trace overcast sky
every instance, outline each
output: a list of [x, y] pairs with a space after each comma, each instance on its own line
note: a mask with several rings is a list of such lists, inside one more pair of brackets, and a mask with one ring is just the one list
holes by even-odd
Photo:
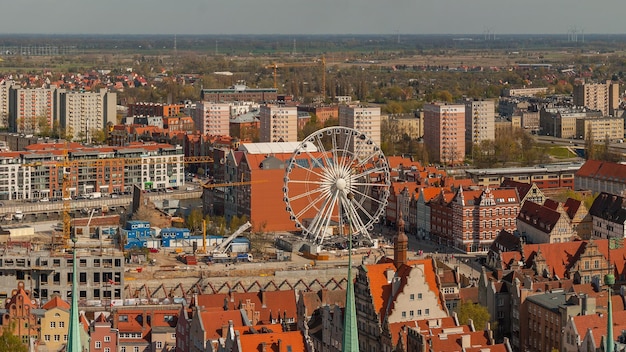
[[497, 34], [563, 34], [575, 27], [587, 33], [626, 33], [623, 16], [626, 12], [626, 2], [622, 0], [515, 0], [283, 0], [0, 0], [0, 34], [25, 33], [68, 34], [304, 34], [386, 34], [398, 32], [408, 34], [481, 34], [490, 29]]

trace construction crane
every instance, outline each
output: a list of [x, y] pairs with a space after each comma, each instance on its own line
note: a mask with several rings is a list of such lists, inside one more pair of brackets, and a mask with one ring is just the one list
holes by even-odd
[[228, 258], [227, 251], [231, 244], [234, 239], [243, 233], [243, 232], [252, 227], [251, 222], [247, 222], [242, 225], [234, 232], [227, 238], [222, 241], [219, 245], [217, 245], [213, 251], [212, 256], [215, 259], [223, 259]]
[[63, 222], [63, 246], [65, 250], [69, 249], [71, 245], [70, 243], [71, 235], [71, 217], [70, 219], [71, 203], [70, 185], [71, 179], [71, 171], [69, 159], [69, 142], [66, 141], [63, 151], [63, 160], [61, 164], [62, 170], [62, 192], [63, 212], [62, 216]]
[[321, 90], [322, 98], [325, 99], [326, 95], [326, 61], [324, 55], [318, 61], [312, 62], [303, 62], [281, 63], [274, 63], [270, 65], [265, 66], [266, 69], [273, 69], [274, 88], [278, 89], [277, 88], [277, 69], [280, 68], [306, 67], [321, 66], [322, 70], [322, 81]]

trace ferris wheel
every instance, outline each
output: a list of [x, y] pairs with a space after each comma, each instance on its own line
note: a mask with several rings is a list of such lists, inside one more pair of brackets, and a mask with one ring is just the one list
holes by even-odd
[[300, 143], [286, 165], [283, 191], [286, 208], [297, 229], [301, 229], [304, 236], [320, 244], [330, 236], [347, 232], [368, 236], [383, 214], [388, 203], [390, 180], [388, 163], [381, 149], [367, 135], [352, 128], [336, 126], [322, 129], [311, 134]]

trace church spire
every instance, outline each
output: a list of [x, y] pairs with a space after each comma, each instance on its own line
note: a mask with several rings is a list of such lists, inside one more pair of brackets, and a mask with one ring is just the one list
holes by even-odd
[[[348, 214], [349, 235], [348, 233], [349, 241], [349, 257], [346, 296], [346, 300], [344, 312], [344, 321], [342, 343], [342, 352], [359, 352], [358, 333], [356, 315], [356, 309], [354, 291], [354, 286], [352, 274], [352, 223], [350, 219], [350, 215]], [[351, 192], [347, 196], [349, 202], [351, 202], [354, 196]]]
[[398, 229], [397, 234], [394, 239], [394, 264], [397, 269], [402, 265], [407, 263], [408, 249], [408, 238], [404, 232], [405, 223], [403, 219], [403, 215], [400, 209], [399, 216], [398, 225]]
[[70, 317], [68, 335], [68, 341], [66, 351], [69, 352], [81, 352], [82, 348], [80, 338], [80, 326], [78, 306], [78, 293], [77, 289], [78, 285], [78, 281], [76, 247], [77, 238], [73, 236], [72, 238], [73, 246], [72, 280], [72, 292], [70, 312]]

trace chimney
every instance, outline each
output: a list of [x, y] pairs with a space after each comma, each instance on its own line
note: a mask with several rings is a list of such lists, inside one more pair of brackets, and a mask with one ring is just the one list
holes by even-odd
[[261, 342], [261, 352], [268, 352], [267, 350], [267, 346], [266, 342]]
[[147, 312], [145, 309], [142, 314], [142, 327], [146, 328], [148, 324], [147, 319]]
[[467, 335], [461, 335], [461, 345], [463, 349], [467, 349], [467, 348], [471, 347], [471, 339], [470, 335], [465, 334]]
[[267, 307], [266, 304], [267, 301], [266, 292], [265, 290], [261, 290], [261, 298], [262, 308], [266, 308]]
[[282, 347], [282, 340], [280, 339], [278, 339], [277, 344], [278, 349], [277, 352], [283, 352]]
[[226, 338], [228, 331], [229, 325], [225, 324], [222, 325], [221, 336], [222, 338]]

